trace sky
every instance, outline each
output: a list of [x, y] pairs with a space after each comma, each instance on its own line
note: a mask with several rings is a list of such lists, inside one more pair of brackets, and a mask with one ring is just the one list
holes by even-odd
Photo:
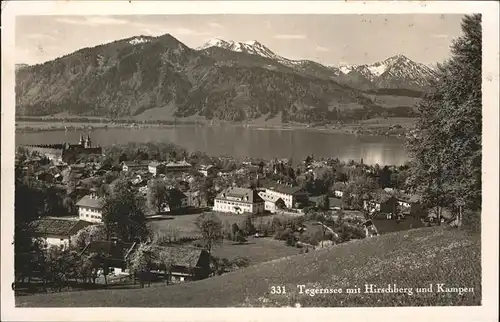
[[344, 14], [334, 15], [243, 15], [228, 14], [224, 15], [179, 15], [67, 16], [17, 16], [15, 40], [16, 63], [36, 64], [51, 60], [85, 47], [90, 47], [120, 39], [141, 35], [159, 36], [167, 32], [191, 48], [199, 47], [212, 38], [239, 41], [257, 40], [279, 55], [292, 59], [307, 59], [316, 61], [325, 65], [336, 66], [344, 64], [371, 64], [397, 54], [402, 54], [417, 62], [433, 65], [449, 58], [451, 41], [462, 34], [460, 23], [463, 16], [458, 14], [417, 14], [361, 15]]

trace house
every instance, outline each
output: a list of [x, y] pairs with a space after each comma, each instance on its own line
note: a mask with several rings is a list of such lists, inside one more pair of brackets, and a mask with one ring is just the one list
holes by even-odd
[[329, 209], [332, 210], [341, 210], [343, 206], [343, 203], [341, 199], [335, 198], [329, 198]]
[[122, 171], [126, 172], [131, 171], [148, 171], [149, 163], [150, 165], [151, 161], [145, 160], [139, 160], [135, 161], [124, 161], [121, 163], [122, 167]]
[[342, 198], [346, 190], [347, 186], [345, 183], [341, 182], [335, 182], [332, 188], [334, 196], [338, 198]]
[[221, 192], [215, 199], [213, 210], [215, 211], [238, 214], [247, 213], [259, 214], [264, 212], [264, 200], [261, 198], [256, 190], [238, 187], [229, 187]]
[[389, 214], [392, 213], [392, 214], [396, 213], [397, 209], [397, 199], [392, 196], [386, 193], [382, 190], [377, 192], [373, 198], [366, 200], [364, 200], [363, 205], [363, 209], [371, 213], [377, 212]]
[[206, 177], [208, 176], [212, 176], [216, 175], [218, 170], [216, 169], [218, 168], [213, 165], [202, 165], [200, 168], [199, 172]]
[[392, 216], [389, 218], [384, 214], [375, 214], [368, 220], [364, 224], [366, 228], [373, 224], [374, 228], [371, 229], [377, 233], [374, 235], [381, 235], [393, 232], [408, 230], [410, 229], [423, 227], [424, 225], [418, 216]]
[[165, 212], [169, 212], [179, 210], [188, 207], [188, 198], [183, 192], [176, 188], [172, 188], [168, 189], [168, 201], [164, 206], [163, 211]]
[[[210, 257], [208, 252], [204, 249], [192, 247], [180, 247], [158, 246], [152, 247], [153, 258], [154, 258], [150, 268], [154, 271], [164, 271], [165, 267], [163, 263], [160, 262], [159, 258], [168, 258], [170, 266], [168, 270], [170, 280], [175, 283], [199, 280], [209, 277], [211, 272], [210, 265]], [[127, 257], [133, 255], [133, 250], [127, 256]]]
[[286, 206], [282, 198], [274, 194], [269, 194], [265, 192], [267, 191], [262, 191], [258, 192], [258, 194], [264, 201], [264, 210], [273, 213], [275, 213], [285, 208]]
[[280, 198], [284, 201], [285, 207], [291, 209], [296, 207], [298, 202], [306, 202], [308, 199], [307, 193], [305, 193], [304, 189], [298, 186], [288, 185], [290, 184], [284, 184], [280, 182], [269, 182], [261, 184], [264, 189], [267, 195]]
[[78, 208], [79, 219], [90, 222], [95, 222], [97, 223], [102, 222], [103, 203], [103, 199], [97, 196], [94, 191], [89, 194], [83, 197], [75, 204]]
[[127, 258], [135, 248], [136, 243], [129, 243], [123, 242], [117, 239], [114, 239], [106, 241], [90, 241], [80, 254], [80, 256], [85, 255], [97, 254], [101, 260], [101, 265], [104, 266], [105, 265], [109, 268], [110, 272], [116, 275], [126, 272], [127, 268]]
[[92, 224], [92, 223], [86, 221], [70, 218], [46, 217], [32, 222], [30, 225], [34, 232], [34, 236], [42, 238], [48, 246], [52, 245], [56, 246], [71, 247], [71, 237], [76, 235], [80, 230]]
[[150, 163], [149, 162], [148, 169], [149, 173], [150, 173], [154, 176], [158, 175], [159, 174], [164, 174], [166, 168], [164, 163], [156, 162], [158, 161], [154, 161]]
[[180, 162], [171, 162], [167, 163], [165, 167], [166, 169], [166, 173], [171, 173], [188, 172], [192, 167], [193, 166], [184, 160]]

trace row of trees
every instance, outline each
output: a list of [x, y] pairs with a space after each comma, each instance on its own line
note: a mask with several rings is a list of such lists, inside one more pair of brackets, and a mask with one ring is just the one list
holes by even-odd
[[446, 207], [456, 209], [461, 219], [462, 209], [470, 209], [479, 216], [481, 205], [482, 116], [482, 37], [481, 14], [477, 14], [463, 17], [462, 24], [463, 35], [454, 40], [451, 49], [451, 59], [438, 66], [437, 80], [419, 106], [419, 118], [414, 132], [409, 135], [407, 145], [414, 162], [410, 170], [409, 183], [413, 189], [422, 195], [424, 203], [430, 207], [437, 207], [438, 222], [440, 220], [442, 209]]

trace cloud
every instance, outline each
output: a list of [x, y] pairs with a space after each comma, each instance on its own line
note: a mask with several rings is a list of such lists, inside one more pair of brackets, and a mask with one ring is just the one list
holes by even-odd
[[289, 40], [298, 39], [306, 39], [306, 36], [301, 34], [278, 34], [273, 37], [273, 38], [278, 39], [291, 39]]
[[325, 47], [319, 46], [317, 46], [316, 49], [316, 51], [325, 52], [331, 51], [330, 50], [330, 49]]
[[208, 26], [214, 28], [221, 28], [224, 27], [220, 24], [216, 22], [208, 22]]
[[433, 33], [432, 38], [443, 39], [449, 38], [449, 35], [443, 34], [434, 34]]
[[70, 24], [78, 25], [93, 26], [91, 27], [106, 25], [120, 25], [129, 24], [131, 22], [123, 19], [119, 19], [107, 16], [91, 16], [89, 17], [84, 17], [83, 19], [74, 17], [57, 18], [56, 21], [63, 23]]

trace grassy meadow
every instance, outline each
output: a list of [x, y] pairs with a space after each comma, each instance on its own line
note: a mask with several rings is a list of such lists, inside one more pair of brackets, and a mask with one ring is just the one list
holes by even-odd
[[[215, 277], [195, 282], [168, 286], [158, 285], [143, 289], [86, 291], [17, 297], [16, 306], [27, 307], [273, 307], [277, 306], [330, 307], [443, 306], [461, 305], [472, 306], [481, 304], [481, 270], [480, 235], [450, 228], [432, 227], [394, 233], [372, 238], [345, 243], [331, 248], [276, 259]], [[314, 296], [299, 293], [297, 285], [304, 285], [308, 288], [363, 288], [364, 284], [375, 284], [380, 287], [395, 284], [399, 287], [409, 288], [426, 287], [433, 283], [435, 291], [437, 283], [443, 283], [448, 287], [471, 287], [474, 291], [461, 294], [438, 292], [403, 294], [390, 293], [384, 294], [318, 294]], [[271, 294], [271, 286], [285, 287], [286, 294]]]

